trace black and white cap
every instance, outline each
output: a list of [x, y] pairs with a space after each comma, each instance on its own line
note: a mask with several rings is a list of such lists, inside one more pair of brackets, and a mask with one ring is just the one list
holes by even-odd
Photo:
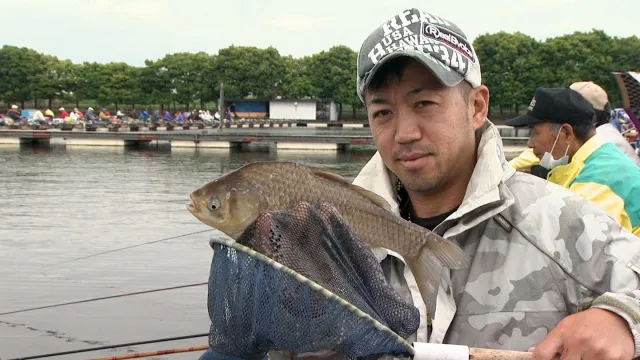
[[479, 61], [472, 44], [459, 27], [450, 21], [412, 7], [392, 17], [371, 33], [363, 43], [358, 54], [357, 67], [357, 91], [360, 98], [364, 102], [364, 92], [375, 73], [383, 64], [392, 59], [402, 56], [407, 56], [419, 61], [429, 68], [439, 81], [444, 85], [450, 87], [455, 86], [464, 80], [468, 82], [474, 87], [481, 86], [481, 73]]

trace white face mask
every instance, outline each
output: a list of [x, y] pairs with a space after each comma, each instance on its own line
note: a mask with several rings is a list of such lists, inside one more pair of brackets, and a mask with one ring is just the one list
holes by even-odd
[[552, 147], [551, 152], [545, 152], [539, 164], [543, 167], [550, 170], [555, 168], [559, 166], [565, 165], [569, 163], [569, 159], [568, 155], [569, 143], [565, 151], [565, 155], [558, 160], [554, 159], [552, 153], [554, 149], [558, 139], [560, 132], [559, 131]]

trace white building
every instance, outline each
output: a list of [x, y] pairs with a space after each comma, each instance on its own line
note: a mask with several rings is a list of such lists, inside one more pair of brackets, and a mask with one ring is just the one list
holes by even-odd
[[269, 118], [277, 120], [316, 120], [317, 105], [317, 101], [313, 99], [274, 99], [269, 101]]
[[330, 115], [329, 116], [329, 120], [332, 121], [336, 121], [338, 118], [338, 111], [337, 104], [333, 101], [331, 101], [329, 105], [330, 110], [329, 111]]

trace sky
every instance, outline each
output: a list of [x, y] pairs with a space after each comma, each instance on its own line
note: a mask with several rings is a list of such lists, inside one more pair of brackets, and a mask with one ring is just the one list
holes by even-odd
[[211, 54], [231, 45], [264, 47], [273, 46], [282, 54], [300, 57], [313, 54], [337, 45], [346, 45], [357, 51], [368, 34], [389, 18], [405, 9], [416, 7], [456, 23], [472, 39], [481, 34], [502, 31], [512, 32], [519, 31], [540, 40], [577, 31], [603, 30], [611, 36], [640, 36], [640, 0], [444, 0], [422, 1], [390, 0], [323, 0], [319, 1], [285, 0], [0, 0], [1, 25], [0, 32], [0, 46], [8, 44], [28, 48], [75, 62], [96, 61], [102, 63], [120, 61], [137, 66], [144, 65], [145, 58], [155, 60], [169, 53], [202, 51]]

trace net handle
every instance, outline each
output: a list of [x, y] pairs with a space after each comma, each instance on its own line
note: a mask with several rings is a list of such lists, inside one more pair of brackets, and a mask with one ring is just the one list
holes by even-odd
[[[531, 360], [533, 357], [533, 353], [529, 352], [515, 351], [494, 349], [474, 348], [469, 348], [469, 360]], [[554, 359], [561, 359], [557, 355]]]
[[[462, 345], [428, 343], [413, 343], [416, 352], [412, 359], [415, 360], [531, 360], [533, 357], [533, 353], [527, 352], [497, 349], [477, 348], [472, 348]], [[554, 360], [560, 358], [555, 356]]]

